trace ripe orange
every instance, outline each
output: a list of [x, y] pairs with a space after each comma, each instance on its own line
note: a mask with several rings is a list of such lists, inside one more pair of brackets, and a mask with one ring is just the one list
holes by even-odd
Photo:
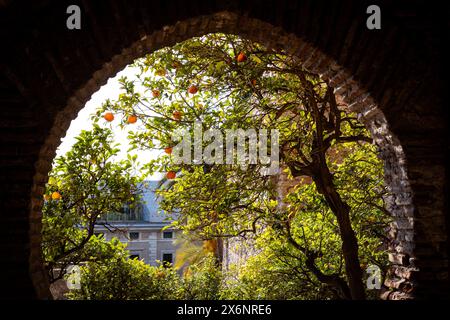
[[132, 115], [128, 117], [127, 121], [129, 124], [133, 124], [137, 122], [137, 117], [136, 115]]
[[245, 62], [247, 59], [246, 55], [242, 52], [240, 52], [237, 57], [237, 62]]
[[172, 67], [176, 69], [180, 67], [181, 65], [181, 63], [177, 61], [173, 61], [172, 63]]
[[252, 85], [255, 86], [256, 86], [257, 82], [256, 79], [252, 79], [251, 82]]
[[168, 171], [166, 175], [167, 179], [175, 179], [176, 177], [176, 172], [172, 171]]
[[182, 117], [182, 113], [178, 111], [174, 111], [173, 114], [173, 119], [179, 121], [180, 121]]
[[170, 154], [172, 154], [172, 147], [167, 147], [164, 149], [165, 153]]
[[156, 98], [160, 96], [160, 91], [156, 89], [152, 90], [152, 95], [155, 99]]
[[57, 200], [61, 199], [62, 196], [61, 195], [59, 192], [55, 191], [56, 192], [53, 192], [51, 196], [53, 200]]
[[114, 120], [114, 116], [113, 113], [109, 112], [108, 112], [103, 115], [105, 116], [103, 116], [106, 121], [110, 122]]
[[193, 94], [197, 93], [198, 91], [198, 87], [194, 85], [191, 85], [188, 89], [188, 93]]
[[166, 75], [166, 70], [164, 69], [160, 69], [156, 71], [155, 74], [162, 77]]
[[44, 200], [47, 201], [51, 199], [51, 196], [48, 194], [44, 194], [46, 195], [43, 195]]

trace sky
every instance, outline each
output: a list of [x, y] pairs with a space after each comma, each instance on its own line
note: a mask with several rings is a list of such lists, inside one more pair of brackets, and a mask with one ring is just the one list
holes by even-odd
[[[137, 73], [137, 69], [128, 66], [114, 77], [109, 79], [108, 82], [97, 91], [80, 111], [76, 119], [72, 121], [65, 137], [61, 139], [61, 143], [57, 150], [57, 156], [63, 155], [68, 152], [76, 141], [75, 137], [79, 135], [82, 130], [88, 130], [92, 129], [92, 124], [91, 115], [95, 113], [96, 109], [101, 106], [102, 102], [108, 99], [115, 100], [121, 92], [118, 80], [120, 77], [125, 76], [132, 78], [135, 73]], [[127, 139], [128, 130], [137, 130], [139, 126], [140, 121], [132, 125], [127, 126], [123, 129], [119, 128], [118, 123], [115, 118], [110, 127], [113, 131], [115, 141], [120, 144], [120, 151], [117, 157], [118, 160], [122, 159], [126, 159], [128, 153], [132, 155], [137, 154], [137, 159], [141, 164], [157, 157], [161, 153], [158, 151], [144, 151], [140, 150], [129, 152], [126, 152], [130, 146]], [[162, 173], [157, 173], [147, 178], [150, 180], [158, 180], [162, 178]], [[102, 120], [98, 123], [101, 125], [110, 126]]]

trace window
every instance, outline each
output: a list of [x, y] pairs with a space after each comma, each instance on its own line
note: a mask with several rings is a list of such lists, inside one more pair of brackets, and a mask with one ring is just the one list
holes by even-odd
[[163, 265], [172, 264], [173, 260], [173, 254], [171, 253], [163, 253], [162, 255], [162, 259]]
[[124, 204], [121, 209], [120, 212], [121, 213], [126, 214], [124, 215], [129, 215], [132, 211], [129, 204]]
[[140, 259], [140, 255], [138, 254], [132, 254], [128, 257], [131, 259]]
[[166, 239], [172, 239], [173, 237], [173, 232], [171, 231], [164, 231], [163, 234], [163, 238]]
[[139, 232], [130, 232], [129, 235], [129, 239], [132, 240], [138, 240], [139, 238]]

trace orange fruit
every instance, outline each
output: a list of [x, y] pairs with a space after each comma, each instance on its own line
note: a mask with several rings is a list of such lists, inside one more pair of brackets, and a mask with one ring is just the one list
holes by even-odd
[[137, 122], [137, 117], [136, 115], [132, 115], [128, 117], [127, 121], [129, 124], [133, 124]]
[[166, 75], [166, 70], [164, 69], [160, 69], [156, 71], [155, 74], [162, 77]]
[[240, 52], [237, 57], [237, 62], [245, 62], [247, 59], [246, 55], [242, 52]]
[[173, 119], [178, 121], [181, 120], [182, 116], [182, 113], [178, 111], [174, 111], [173, 114]]
[[152, 90], [152, 95], [155, 99], [156, 98], [160, 96], [160, 91], [156, 89]]
[[164, 149], [165, 153], [170, 154], [172, 154], [172, 147], [167, 147]]
[[172, 63], [172, 67], [176, 69], [180, 67], [181, 65], [181, 63], [177, 61], [173, 61]]
[[43, 195], [44, 200], [47, 201], [51, 199], [51, 196], [48, 194], [44, 194], [46, 195]]
[[110, 122], [114, 120], [114, 116], [113, 113], [109, 112], [108, 112], [103, 115], [105, 116], [103, 116], [106, 121]]
[[58, 200], [61, 199], [62, 196], [61, 195], [59, 192], [56, 191], [51, 194], [51, 198], [54, 200]]
[[176, 177], [176, 172], [174, 171], [168, 171], [166, 175], [167, 179], [175, 179]]
[[256, 86], [257, 82], [256, 79], [252, 79], [251, 82], [252, 85], [255, 86]]
[[193, 94], [197, 93], [198, 91], [198, 87], [194, 85], [191, 85], [188, 89], [188, 93]]

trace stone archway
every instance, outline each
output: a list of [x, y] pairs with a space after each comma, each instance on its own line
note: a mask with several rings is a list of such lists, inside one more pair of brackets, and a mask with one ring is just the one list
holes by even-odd
[[407, 4], [385, 0], [378, 1], [383, 13], [383, 28], [377, 31], [368, 31], [365, 25], [366, 1], [344, 1], [282, 0], [261, 2], [254, 0], [207, 1], [193, 0], [187, 5], [181, 1], [132, 2], [119, 0], [113, 1], [79, 3], [83, 13], [82, 31], [68, 31], [65, 27], [65, 11], [68, 4], [63, 1], [36, 1], [26, 7], [12, 1], [0, 6], [0, 22], [7, 27], [0, 29], [0, 38], [10, 46], [0, 52], [0, 102], [1, 158], [0, 211], [4, 233], [0, 233], [2, 253], [0, 263], [7, 271], [0, 274], [4, 297], [49, 298], [50, 294], [43, 270], [40, 249], [40, 225], [43, 187], [60, 138], [64, 135], [71, 121], [89, 98], [108, 78], [145, 53], [199, 35], [212, 32], [234, 33], [269, 46], [279, 46], [299, 56], [306, 67], [328, 79], [370, 130], [381, 150], [386, 166], [386, 181], [392, 193], [387, 206], [395, 218], [390, 259], [394, 265], [387, 285], [394, 290], [386, 293], [386, 298], [449, 298], [449, 228], [447, 169], [445, 151], [448, 146], [447, 138], [446, 107], [443, 97], [445, 90], [442, 64], [445, 58], [437, 49], [444, 44], [445, 10], [430, 6], [423, 0]]
[[[380, 150], [380, 154], [386, 164], [386, 182], [391, 194], [388, 203], [388, 209], [395, 219], [392, 236], [393, 244], [390, 255], [393, 271], [386, 284], [397, 291], [388, 298], [407, 298], [413, 283], [406, 277], [398, 276], [397, 271], [411, 272], [415, 269], [410, 265], [408, 258], [413, 256], [413, 210], [412, 195], [407, 176], [404, 153], [398, 140], [390, 131], [387, 121], [371, 96], [358, 85], [351, 75], [329, 57], [305, 41], [292, 34], [287, 34], [281, 29], [259, 20], [224, 11], [211, 15], [185, 20], [143, 37], [114, 57], [99, 70], [94, 73], [91, 79], [70, 98], [66, 107], [57, 114], [54, 125], [41, 150], [32, 192], [32, 204], [31, 219], [37, 226], [32, 230], [40, 230], [40, 210], [43, 204], [42, 193], [48, 172], [60, 140], [65, 134], [71, 122], [89, 99], [108, 79], [134, 61], [147, 53], [189, 38], [215, 32], [221, 32], [237, 34], [263, 44], [268, 47], [279, 47], [299, 57], [305, 68], [329, 81], [336, 91], [349, 106], [351, 111], [357, 112], [360, 121], [367, 126]], [[32, 243], [32, 271], [35, 286], [42, 289], [42, 266], [35, 261], [40, 258], [39, 243]], [[38, 241], [37, 235], [31, 239]]]

